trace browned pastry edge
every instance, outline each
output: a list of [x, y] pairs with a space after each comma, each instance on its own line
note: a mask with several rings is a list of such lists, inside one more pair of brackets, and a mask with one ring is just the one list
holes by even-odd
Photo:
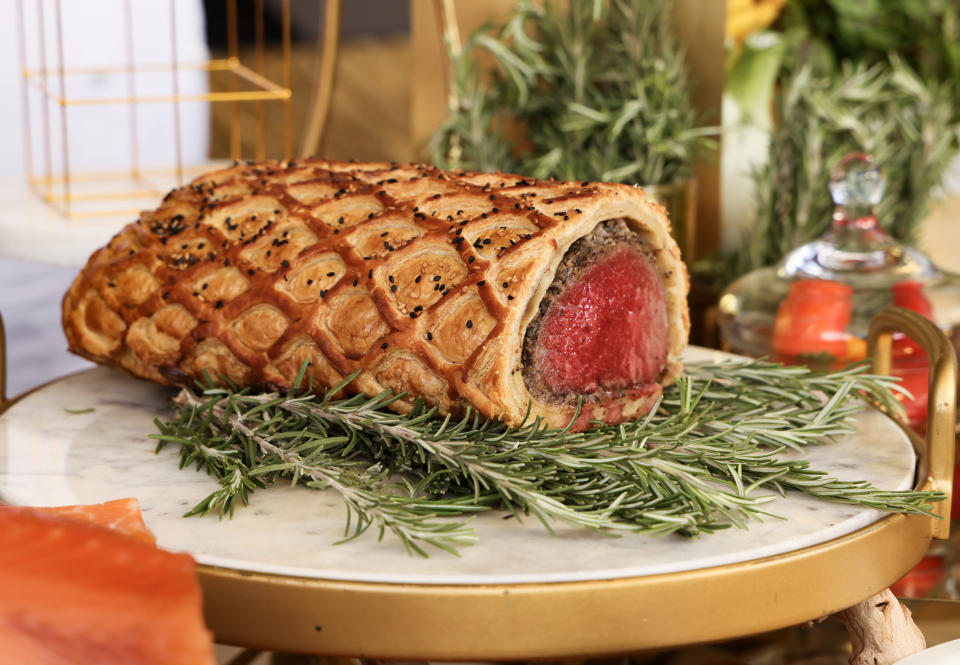
[[[207, 371], [242, 385], [288, 388], [305, 359], [311, 359], [309, 375], [315, 385], [330, 386], [359, 368], [362, 372], [347, 389], [374, 395], [387, 388], [410, 393], [398, 406], [407, 409], [418, 394], [445, 412], [460, 412], [468, 403], [487, 416], [518, 424], [532, 401], [532, 411], [557, 427], [567, 424], [574, 411], [568, 406], [542, 403], [525, 389], [521, 370], [522, 338], [568, 247], [603, 221], [624, 218], [654, 256], [666, 289], [670, 322], [670, 349], [663, 384], [677, 375], [689, 328], [686, 300], [688, 278], [664, 210], [635, 187], [602, 183], [539, 181], [498, 173], [447, 172], [423, 164], [356, 163], [317, 160], [247, 163], [201, 176], [188, 185], [170, 192], [157, 210], [145, 212], [92, 256], [63, 299], [63, 322], [70, 350], [94, 361], [119, 365], [136, 375], [166, 384], [190, 382]], [[647, 390], [615, 401], [593, 404], [581, 418], [623, 419], [644, 414], [659, 391]]]

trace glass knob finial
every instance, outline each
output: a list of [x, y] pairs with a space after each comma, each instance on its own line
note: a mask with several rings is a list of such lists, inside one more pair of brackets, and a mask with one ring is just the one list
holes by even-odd
[[870, 155], [863, 153], [850, 153], [841, 159], [831, 172], [829, 186], [832, 198], [836, 205], [850, 208], [869, 209], [881, 201], [885, 187], [885, 179], [882, 169]]

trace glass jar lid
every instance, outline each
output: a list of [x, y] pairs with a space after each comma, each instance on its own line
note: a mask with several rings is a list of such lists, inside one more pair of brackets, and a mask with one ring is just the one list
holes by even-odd
[[844, 157], [831, 171], [829, 187], [835, 206], [830, 227], [823, 236], [790, 252], [783, 261], [779, 271], [781, 279], [809, 278], [841, 282], [854, 287], [881, 287], [905, 280], [929, 280], [938, 277], [938, 271], [927, 256], [918, 250], [901, 245], [879, 226], [874, 208], [884, 196], [885, 180], [882, 170], [872, 157], [863, 153], [851, 153]]
[[835, 366], [860, 359], [865, 355], [865, 340], [870, 320], [879, 310], [891, 305], [905, 306], [927, 316], [947, 331], [960, 328], [960, 278], [940, 271], [924, 253], [898, 242], [879, 226], [874, 208], [884, 195], [885, 180], [881, 169], [874, 159], [861, 152], [846, 155], [832, 170], [829, 185], [835, 207], [829, 227], [822, 236], [793, 250], [777, 265], [748, 273], [725, 290], [719, 301], [720, 332], [725, 345], [733, 351], [752, 356], [765, 356], [788, 362]]

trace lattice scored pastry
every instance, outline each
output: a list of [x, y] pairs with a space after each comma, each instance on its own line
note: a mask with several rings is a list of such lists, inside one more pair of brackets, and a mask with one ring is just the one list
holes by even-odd
[[589, 419], [617, 422], [644, 415], [678, 371], [689, 328], [686, 301], [688, 279], [663, 209], [634, 187], [599, 183], [539, 181], [503, 174], [447, 172], [426, 165], [309, 161], [242, 164], [206, 175], [168, 194], [156, 211], [145, 212], [93, 255], [64, 298], [63, 322], [71, 350], [94, 361], [117, 364], [138, 376], [166, 384], [188, 383], [208, 372], [242, 385], [288, 388], [306, 359], [314, 386], [332, 386], [357, 369], [363, 370], [347, 390], [375, 394], [387, 388], [408, 393], [397, 408], [410, 408], [416, 395], [454, 414], [470, 403], [485, 415], [517, 425], [529, 409], [557, 426], [567, 425], [581, 397], [584, 409], [575, 427], [587, 427]]

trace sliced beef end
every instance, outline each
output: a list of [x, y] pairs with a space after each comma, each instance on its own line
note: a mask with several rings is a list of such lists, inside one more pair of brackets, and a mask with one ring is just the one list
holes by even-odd
[[602, 222], [591, 234], [575, 242], [562, 259], [555, 276], [525, 334], [523, 352], [523, 375], [528, 391], [545, 403], [575, 405], [581, 395], [586, 403], [626, 396], [661, 379], [669, 350], [669, 326], [665, 289], [651, 251], [622, 219]]

